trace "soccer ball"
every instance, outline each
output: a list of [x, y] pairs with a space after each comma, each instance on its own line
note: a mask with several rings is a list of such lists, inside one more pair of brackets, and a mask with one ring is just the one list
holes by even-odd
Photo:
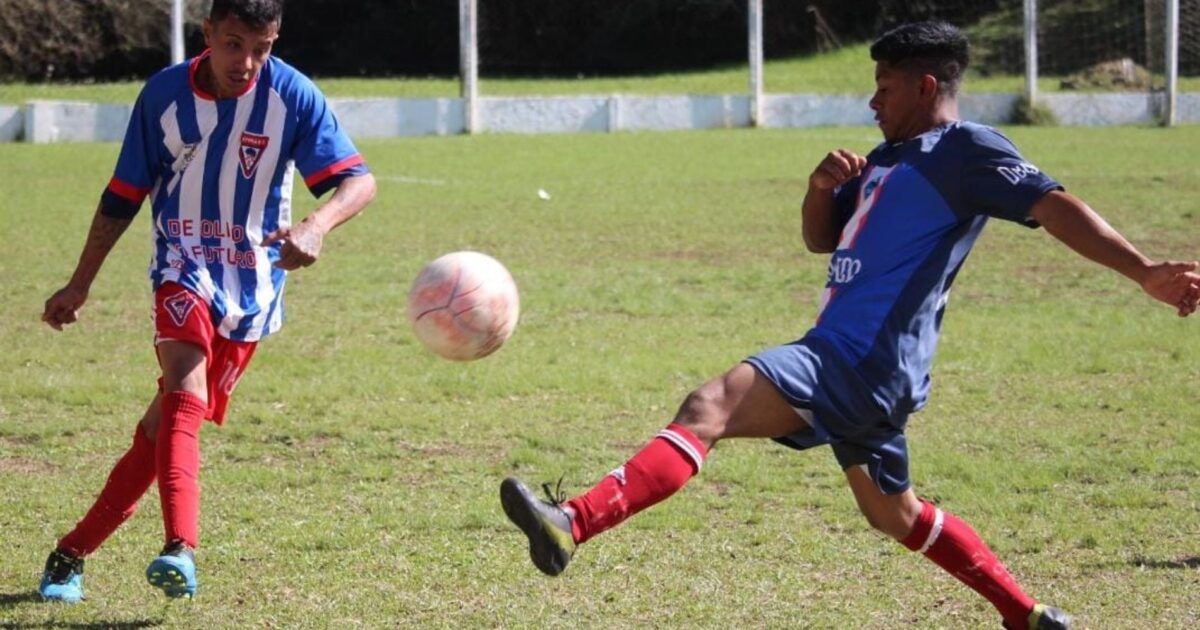
[[447, 359], [465, 361], [479, 359], [496, 351], [513, 333], [519, 317], [519, 298], [516, 284], [507, 269], [492, 257], [473, 251], [458, 251], [441, 256], [424, 267], [415, 280], [408, 296], [407, 315], [417, 337], [426, 348]]

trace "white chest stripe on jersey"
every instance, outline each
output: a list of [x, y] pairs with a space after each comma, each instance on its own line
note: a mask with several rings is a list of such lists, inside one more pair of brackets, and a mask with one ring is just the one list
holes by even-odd
[[886, 181], [892, 173], [895, 167], [887, 167], [869, 166], [863, 175], [858, 197], [858, 201], [855, 212], [848, 221], [842, 232], [837, 248], [841, 250], [850, 248], [856, 240], [867, 220], [869, 214], [877, 202]]
[[[197, 126], [201, 139], [195, 150], [200, 159], [195, 159], [180, 175], [177, 194], [178, 218], [181, 222], [190, 221], [192, 225], [199, 226], [201, 221], [204, 174], [207, 167], [205, 156], [211, 135], [218, 122], [217, 110], [214, 102], [193, 95]], [[198, 229], [179, 236], [180, 251], [171, 251], [168, 255], [168, 261], [173, 269], [183, 265], [181, 258], [185, 257], [191, 260], [196, 271], [197, 281], [197, 289], [203, 299], [211, 303], [216, 293], [216, 288], [202, 258], [198, 260], [193, 253], [201, 247], [200, 233]]]
[[[271, 264], [264, 248], [259, 245], [263, 238], [263, 212], [270, 189], [270, 185], [280, 156], [286, 109], [281, 97], [273, 88], [268, 94], [268, 108], [262, 132], [274, 141], [268, 143], [259, 158], [250, 203], [251, 212], [247, 222], [246, 236], [256, 251], [256, 300], [263, 308], [254, 317], [250, 326], [250, 335], [259, 335], [264, 327], [274, 292], [271, 276]], [[287, 187], [281, 192], [285, 198], [290, 196], [291, 189]]]
[[[232, 122], [220, 164], [221, 169], [218, 175], [218, 192], [219, 222], [221, 237], [220, 248], [236, 249], [237, 244], [231, 237], [235, 216], [237, 186], [240, 175], [240, 162], [241, 134], [247, 127], [255, 102], [254, 94], [250, 93], [237, 99]], [[227, 297], [227, 310], [220, 326], [222, 334], [227, 337], [238, 325], [245, 314], [238, 297], [242, 295], [242, 284], [238, 265], [225, 262], [222, 266], [222, 288]], [[243, 233], [237, 234], [244, 239], [247, 235]]]

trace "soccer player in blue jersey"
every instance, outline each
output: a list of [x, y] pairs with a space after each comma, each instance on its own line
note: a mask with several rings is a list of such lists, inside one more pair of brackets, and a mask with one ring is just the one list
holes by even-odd
[[[161, 370], [158, 391], [135, 429], [131, 447], [116, 464], [92, 507], [49, 556], [38, 592], [47, 600], [76, 602], [83, 598], [83, 559], [98, 548], [134, 511], [141, 496], [157, 480], [164, 522], [165, 545], [146, 570], [147, 580], [170, 597], [192, 597], [197, 587], [194, 551], [199, 542], [199, 430], [204, 419], [222, 424], [229, 398], [261, 339], [279, 330], [283, 319], [282, 296], [288, 271], [313, 264], [319, 257], [325, 235], [361, 211], [375, 196], [375, 182], [357, 149], [339, 126], [322, 93], [301, 73], [270, 54], [282, 19], [282, 0], [214, 0], [203, 28], [208, 49], [185, 63], [165, 69], [148, 80], [136, 102], [113, 176], [103, 193], [79, 261], [70, 281], [46, 301], [42, 320], [57, 330], [75, 321], [101, 265], [147, 197], [151, 202], [153, 245], [149, 274], [155, 297], [155, 348]], [[334, 193], [299, 223], [292, 224], [291, 193], [296, 169], [313, 196]]]
[[804, 240], [812, 252], [833, 254], [816, 324], [800, 339], [756, 354], [688, 395], [672, 422], [639, 452], [583, 494], [565, 502], [538, 500], [524, 483], [511, 477], [501, 484], [501, 501], [506, 514], [528, 537], [532, 562], [543, 572], [554, 576], [565, 569], [577, 545], [676, 492], [701, 468], [709, 451], [721, 439], [739, 437], [770, 438], [799, 450], [829, 444], [869, 525], [925, 556], [992, 602], [1009, 628], [1068, 628], [1071, 617], [1026, 595], [996, 556], [964, 521], [918, 496], [910, 481], [905, 429], [908, 416], [925, 405], [930, 385], [930, 367], [951, 284], [989, 217], [1042, 227], [1073, 250], [1130, 278], [1152, 297], [1188, 316], [1200, 300], [1198, 263], [1159, 262], [1146, 258], [1085, 204], [1023, 158], [1011, 142], [992, 128], [959, 120], [956, 94], [968, 60], [968, 39], [954, 27], [937, 21], [903, 25], [883, 35], [871, 48], [877, 88], [870, 104], [885, 140], [865, 158], [842, 148], [829, 153], [811, 174], [802, 208]]

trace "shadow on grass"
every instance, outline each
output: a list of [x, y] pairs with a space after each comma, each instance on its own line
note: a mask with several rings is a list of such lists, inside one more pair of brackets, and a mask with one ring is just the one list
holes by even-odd
[[1200, 556], [1193, 556], [1170, 560], [1160, 560], [1141, 557], [1135, 558], [1128, 563], [1137, 567], [1155, 569], [1191, 569], [1200, 568]]
[[[24, 623], [0, 622], [0, 629], [9, 630], [42, 629], [62, 629], [95, 630], [105, 629], [132, 630], [160, 626], [163, 622], [156, 620], [142, 619], [125, 621], [69, 622], [57, 622], [53, 621]], [[36, 592], [19, 592], [17, 593], [0, 593], [0, 610], [12, 608], [18, 605], [28, 603], [42, 603], [41, 597]], [[62, 604], [45, 604], [49, 605], [64, 605]]]
[[0, 623], [0, 628], [4, 629], [21, 630], [39, 628], [67, 628], [81, 630], [106, 630], [110, 628], [117, 630], [136, 630], [140, 628], [149, 628], [156, 625], [162, 625], [161, 622], [152, 622], [148, 619], [140, 619], [135, 622], [96, 622], [92, 623], [72, 622], [52, 622], [21, 624]]
[[1173, 559], [1159, 559], [1137, 556], [1128, 560], [1115, 560], [1104, 562], [1090, 563], [1090, 567], [1096, 569], [1112, 569], [1124, 566], [1130, 566], [1145, 569], [1167, 570], [1196, 569], [1200, 568], [1200, 556], [1181, 557]]

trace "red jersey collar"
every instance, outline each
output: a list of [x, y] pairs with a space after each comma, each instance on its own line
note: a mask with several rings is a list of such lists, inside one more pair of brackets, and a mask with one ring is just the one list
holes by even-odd
[[[194, 94], [205, 100], [215, 101], [219, 99], [215, 96], [202, 89], [196, 81], [196, 75], [202, 62], [209, 57], [211, 53], [211, 49], [206, 49], [189, 62], [189, 83]], [[239, 93], [229, 98], [239, 98], [249, 92], [254, 88], [261, 73], [261, 69], [247, 84]]]

